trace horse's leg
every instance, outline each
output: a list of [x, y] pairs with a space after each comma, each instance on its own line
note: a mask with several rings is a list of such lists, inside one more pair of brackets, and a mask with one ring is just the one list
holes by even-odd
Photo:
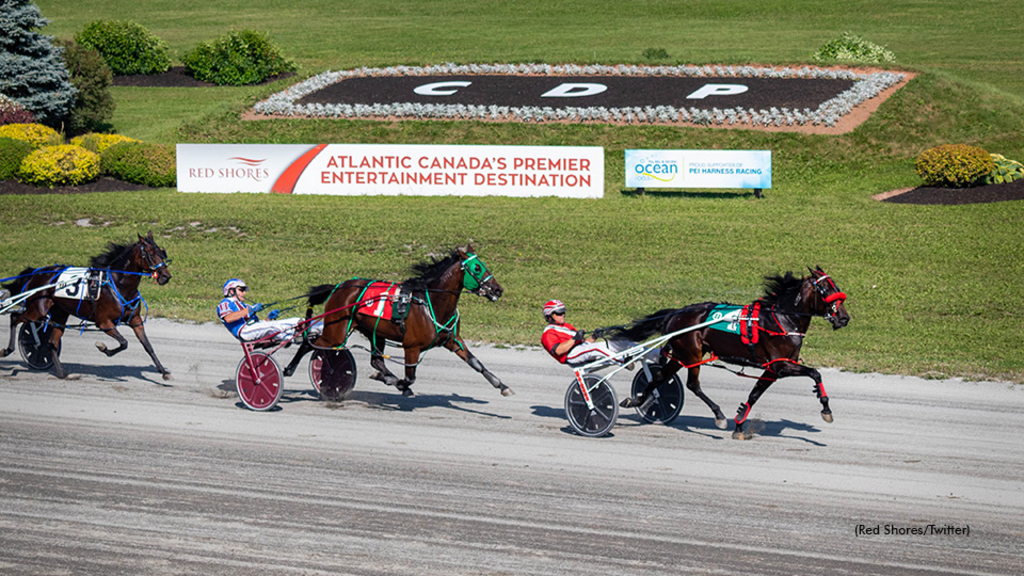
[[25, 320], [23, 314], [19, 313], [12, 313], [10, 316], [10, 333], [8, 346], [4, 349], [0, 351], [0, 358], [5, 357], [12, 353], [15, 349], [17, 328], [19, 324]]
[[288, 377], [292, 376], [301, 360], [307, 353], [313, 350], [313, 346], [308, 339], [304, 339], [292, 360], [290, 362], [283, 371], [283, 376]]
[[40, 298], [38, 299], [31, 299], [26, 305], [26, 309], [22, 312], [11, 313], [9, 342], [7, 348], [0, 350], [0, 358], [5, 357], [15, 351], [16, 345], [16, 337], [18, 325], [24, 322], [33, 321], [38, 321], [46, 317], [53, 302], [50, 298]]
[[396, 388], [402, 392], [403, 396], [411, 398], [414, 394], [410, 387], [415, 383], [415, 376], [417, 364], [419, 360], [420, 352], [419, 348], [415, 346], [404, 347], [405, 371], [405, 377], [396, 383]]
[[706, 395], [702, 390], [699, 380], [700, 366], [693, 366], [688, 369], [688, 373], [686, 385], [688, 389], [704, 402], [714, 414], [716, 426], [720, 429], [726, 429], [728, 425], [726, 417], [719, 406]]
[[69, 314], [58, 307], [54, 307], [49, 312], [51, 321], [53, 328], [50, 339], [46, 343], [49, 347], [49, 352], [53, 362], [53, 369], [56, 377], [62, 379], [75, 380], [81, 377], [78, 375], [72, 375], [67, 373], [63, 367], [58, 354], [60, 340], [61, 340]]
[[765, 369], [765, 372], [759, 377], [746, 402], [740, 404], [735, 421], [736, 427], [733, 433], [733, 439], [745, 440], [750, 438], [743, 432], [743, 426], [747, 418], [752, 407], [763, 393], [774, 383], [779, 376], [774, 372]]
[[680, 369], [680, 364], [674, 361], [670, 361], [663, 366], [656, 374], [652, 374], [652, 378], [639, 396], [626, 398], [620, 402], [620, 406], [625, 408], [641, 406], [648, 400], [653, 392], [663, 384], [671, 379]]
[[396, 386], [399, 380], [386, 366], [382, 348], [375, 347], [371, 353], [371, 366], [378, 371], [369, 377], [372, 379], [377, 380], [382, 382], [389, 386]]
[[[137, 338], [153, 361], [156, 368], [164, 380], [171, 380], [171, 373], [159, 361], [145, 331], [143, 322], [140, 317], [136, 316], [129, 320], [129, 325], [134, 332]], [[124, 346], [127, 347], [127, 342]]]
[[781, 366], [778, 370], [779, 377], [798, 376], [805, 376], [811, 378], [814, 382], [813, 390], [822, 406], [821, 416], [825, 422], [832, 423], [833, 419], [832, 412], [829, 406], [829, 398], [823, 386], [822, 379], [820, 373], [814, 368], [798, 364], [794, 362], [788, 362]]
[[502, 396], [510, 396], [514, 394], [511, 388], [504, 384], [479, 361], [468, 349], [460, 338], [449, 338], [445, 344], [446, 348], [453, 352], [462, 359], [472, 368], [483, 375], [492, 386], [500, 390]]

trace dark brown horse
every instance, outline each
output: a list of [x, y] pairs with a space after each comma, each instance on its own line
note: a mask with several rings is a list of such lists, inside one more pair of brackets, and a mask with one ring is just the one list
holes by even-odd
[[[417, 274], [400, 285], [410, 297], [407, 316], [403, 323], [398, 315], [388, 319], [368, 313], [362, 304], [368, 301], [368, 286], [375, 281], [357, 278], [336, 285], [332, 284], [313, 287], [309, 294], [310, 306], [324, 304], [323, 332], [311, 345], [304, 343], [302, 348], [335, 348], [344, 346], [353, 330], [360, 332], [371, 344], [371, 366], [378, 371], [370, 377], [397, 388], [406, 396], [410, 396], [421, 354], [434, 347], [442, 346], [453, 352], [482, 375], [505, 396], [512, 395], [512, 391], [487, 369], [468, 349], [460, 334], [458, 302], [464, 289], [496, 302], [501, 296], [503, 289], [469, 245], [466, 249], [456, 249], [443, 258], [415, 265], [413, 269]], [[386, 342], [396, 343], [404, 349], [405, 378], [399, 379], [385, 365], [384, 349]], [[294, 369], [305, 350], [300, 349], [284, 374]]]
[[[56, 377], [66, 378], [67, 374], [59, 360], [58, 347], [68, 319], [72, 315], [92, 323], [118, 342], [118, 347], [112, 350], [100, 341], [96, 343], [97, 348], [108, 356], [112, 356], [126, 349], [129, 343], [117, 330], [118, 323], [127, 322], [165, 380], [170, 380], [170, 372], [162, 366], [155, 354], [144, 330], [143, 303], [138, 287], [143, 276], [151, 276], [160, 285], [164, 285], [171, 279], [166, 252], [156, 244], [151, 232], [145, 237], [139, 235], [137, 242], [130, 244], [109, 243], [104, 253], [91, 259], [90, 270], [102, 271], [105, 277], [95, 299], [79, 299], [56, 296], [56, 287], [36, 293], [25, 301], [25, 311], [11, 315], [11, 328], [9, 346], [0, 352], [0, 358], [14, 352], [16, 328], [19, 323], [27, 321], [41, 321], [47, 318], [53, 328], [48, 343]], [[26, 268], [16, 280], [4, 286], [14, 295], [53, 283], [68, 266], [54, 265], [41, 268]]]
[[[844, 306], [846, 296], [820, 267], [816, 267], [808, 277], [799, 278], [788, 272], [783, 276], [766, 276], [764, 297], [743, 308], [736, 323], [725, 322], [682, 333], [669, 341], [666, 350], [668, 360], [658, 375], [639, 396], [626, 399], [620, 404], [625, 407], [642, 405], [659, 385], [667, 381], [682, 368], [688, 369], [687, 387], [707, 404], [714, 414], [718, 428], [726, 428], [727, 421], [719, 406], [702, 392], [699, 381], [700, 365], [716, 359], [732, 364], [764, 369], [748, 398], [738, 409], [733, 438], [746, 439], [743, 426], [754, 403], [777, 379], [790, 376], [806, 376], [814, 380], [814, 391], [822, 405], [821, 415], [827, 423], [833, 420], [819, 371], [799, 363], [799, 353], [812, 317], [823, 316], [836, 329], [846, 326], [851, 319]], [[669, 334], [713, 320], [719, 315], [741, 307], [707, 302], [676, 309], [660, 310], [623, 328], [611, 329], [620, 336], [638, 341], [644, 340], [657, 333]]]

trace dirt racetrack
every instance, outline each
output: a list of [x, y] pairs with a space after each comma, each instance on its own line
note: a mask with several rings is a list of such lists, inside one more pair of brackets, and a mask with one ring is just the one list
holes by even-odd
[[[0, 360], [0, 570], [4, 574], [360, 574], [474, 575], [659, 574], [1024, 574], [1024, 453], [1018, 433], [1024, 426], [1022, 387], [1003, 383], [933, 380], [824, 371], [836, 423], [822, 423], [809, 379], [776, 382], [751, 413], [759, 433], [745, 443], [714, 427], [709, 411], [689, 394], [682, 415], [669, 426], [641, 425], [632, 411], [623, 411], [611, 437], [586, 440], [569, 432], [561, 404], [571, 374], [537, 349], [475, 348], [482, 361], [518, 393], [505, 399], [453, 355], [439, 349], [426, 355], [412, 399], [367, 378], [367, 353], [356, 350], [360, 373], [354, 397], [338, 406], [316, 400], [304, 373], [290, 378], [279, 410], [258, 414], [239, 408], [230, 382], [241, 351], [220, 326], [151, 321], [147, 326], [158, 355], [175, 374], [171, 382], [161, 380], [138, 343], [110, 360], [94, 349], [95, 333], [65, 335], [62, 359], [81, 379], [66, 382], [26, 369], [16, 354]], [[752, 381], [707, 368], [704, 389], [729, 412], [746, 397]], [[620, 396], [629, 389], [626, 377], [615, 383]]]

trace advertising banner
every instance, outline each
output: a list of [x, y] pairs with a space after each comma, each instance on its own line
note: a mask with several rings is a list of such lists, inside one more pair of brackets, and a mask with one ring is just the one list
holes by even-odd
[[602, 147], [352, 144], [287, 145], [234, 144], [177, 144], [177, 190], [184, 192], [231, 192], [354, 195], [438, 195], [481, 196], [494, 195], [524, 197], [555, 196], [577, 198], [601, 198], [604, 192], [604, 153]]
[[625, 150], [625, 187], [630, 188], [726, 188], [771, 189], [771, 151], [719, 150]]

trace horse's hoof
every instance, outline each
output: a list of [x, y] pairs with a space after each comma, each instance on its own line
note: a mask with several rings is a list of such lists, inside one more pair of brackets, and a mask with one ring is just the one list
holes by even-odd
[[828, 413], [822, 412], [821, 415], [824, 421], [828, 423], [832, 423], [833, 421], [833, 417], [831, 412]]
[[515, 393], [511, 388], [505, 387], [501, 390], [501, 394], [506, 397], [514, 395]]
[[728, 425], [728, 423], [727, 419], [716, 419], [715, 424], [717, 428], [722, 429], [727, 429]]
[[635, 400], [635, 399], [631, 397], [627, 397], [620, 402], [620, 407], [624, 408], [628, 408], [638, 406], [639, 402]]
[[171, 373], [167, 372], [168, 373], [163, 373], [162, 376], [163, 380], [168, 381], [172, 380]]
[[107, 347], [104, 343], [97, 341], [98, 342], [94, 342], [94, 343], [98, 350], [102, 352], [107, 352]]
[[0, 350], [0, 358], [8, 356], [12, 351], [13, 353], [13, 349], [2, 349], [4, 350]]
[[402, 389], [402, 395], [405, 397], [410, 397], [414, 396], [414, 392], [411, 389], [407, 388], [403, 388], [405, 389]]
[[79, 374], [66, 374], [63, 379], [66, 380], [73, 381], [81, 379], [81, 375]]
[[732, 434], [732, 438], [736, 440], [748, 440], [751, 438], [741, 430], [734, 430]]

